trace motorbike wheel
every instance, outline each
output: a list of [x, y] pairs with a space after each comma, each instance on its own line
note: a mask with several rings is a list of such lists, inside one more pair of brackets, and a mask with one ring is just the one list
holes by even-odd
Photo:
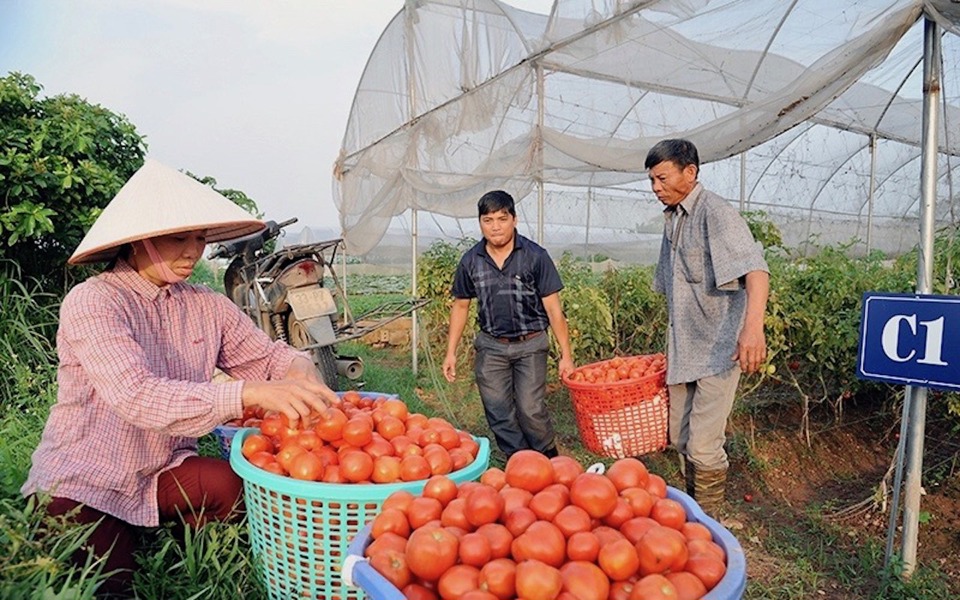
[[324, 381], [331, 390], [336, 391], [339, 389], [338, 382], [338, 374], [336, 362], [336, 355], [332, 346], [326, 346], [312, 350], [313, 359]]

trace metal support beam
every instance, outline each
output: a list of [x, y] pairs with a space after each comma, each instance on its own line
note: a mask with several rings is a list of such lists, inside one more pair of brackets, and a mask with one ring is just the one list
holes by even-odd
[[[917, 292], [925, 295], [932, 292], [934, 234], [934, 210], [936, 201], [939, 99], [940, 95], [940, 27], [932, 20], [926, 17], [924, 24], [923, 130], [922, 141], [920, 235]], [[902, 548], [903, 576], [908, 579], [916, 568], [921, 487], [927, 392], [926, 388], [911, 387], [912, 394], [906, 448], [906, 474]]]

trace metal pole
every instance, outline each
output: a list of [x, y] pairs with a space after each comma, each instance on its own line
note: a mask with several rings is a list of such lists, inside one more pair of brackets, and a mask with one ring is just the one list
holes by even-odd
[[536, 67], [537, 89], [537, 123], [536, 146], [536, 153], [538, 164], [538, 208], [537, 241], [539, 245], [543, 246], [544, 242], [544, 199], [543, 164], [543, 143], [542, 130], [544, 122], [544, 83], [542, 66], [538, 63]]
[[[928, 295], [932, 290], [932, 280], [934, 221], [934, 210], [936, 197], [938, 136], [938, 115], [940, 88], [940, 28], [933, 20], [926, 18], [924, 24], [923, 135], [922, 142], [920, 237], [917, 292]], [[923, 450], [927, 392], [926, 388], [913, 388], [906, 452], [906, 484], [904, 509], [902, 550], [904, 567], [903, 576], [907, 580], [915, 570], [918, 536]]]
[[877, 140], [877, 136], [875, 133], [870, 135], [870, 147], [871, 157], [868, 198], [868, 215], [867, 224], [866, 251], [868, 255], [872, 248], [872, 231], [874, 204], [876, 183]]
[[899, 517], [900, 499], [903, 477], [905, 450], [905, 443], [908, 437], [908, 429], [910, 409], [912, 397], [912, 386], [907, 385], [905, 389], [899, 438], [895, 454], [895, 471], [891, 503], [889, 507], [890, 513], [888, 521], [887, 537], [884, 564], [888, 568], [893, 554], [893, 549]]
[[745, 209], [746, 205], [746, 150], [740, 154], [740, 186], [739, 209], [742, 213]]
[[590, 260], [589, 243], [589, 239], [591, 215], [591, 208], [593, 193], [593, 189], [591, 186], [587, 191], [586, 221], [586, 227], [584, 249], [585, 256], [583, 257], [589, 262], [593, 262]]
[[[407, 59], [408, 105], [408, 118], [412, 122], [416, 115], [415, 55], [414, 30], [416, 3], [408, 0], [405, 3], [405, 40]], [[413, 298], [418, 298], [418, 213], [416, 208], [411, 208], [411, 252], [412, 258], [411, 281], [411, 294]], [[418, 311], [414, 310], [411, 314], [411, 368], [415, 378], [418, 373]], [[411, 136], [416, 135], [411, 128]]]

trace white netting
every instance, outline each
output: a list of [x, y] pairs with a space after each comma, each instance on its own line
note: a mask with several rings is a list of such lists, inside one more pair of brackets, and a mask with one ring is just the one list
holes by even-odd
[[426, 223], [428, 231], [451, 237], [476, 234], [476, 201], [486, 190], [505, 189], [520, 201], [521, 232], [536, 239], [542, 227], [545, 246], [647, 262], [660, 230], [659, 205], [648, 191], [643, 161], [649, 147], [664, 137], [686, 137], [697, 143], [704, 166], [699, 180], [745, 209], [766, 210], [781, 227], [787, 244], [796, 245], [815, 235], [821, 244], [861, 239], [861, 246], [898, 253], [916, 244], [919, 197], [924, 10], [944, 27], [937, 224], [956, 223], [953, 177], [960, 164], [960, 38], [960, 6], [953, 0], [572, 0], [557, 0], [550, 15], [527, 13], [495, 0], [409, 0], [376, 44], [357, 90], [336, 173], [336, 196], [349, 252], [362, 255], [377, 246], [392, 221], [412, 208], [463, 221], [434, 216]]

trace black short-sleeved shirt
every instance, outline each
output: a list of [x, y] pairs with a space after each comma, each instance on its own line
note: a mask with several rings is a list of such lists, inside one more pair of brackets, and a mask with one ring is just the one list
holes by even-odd
[[516, 233], [513, 250], [500, 269], [485, 250], [486, 240], [481, 240], [463, 255], [455, 273], [452, 291], [454, 297], [461, 299], [478, 298], [478, 320], [481, 330], [495, 337], [514, 337], [545, 330], [549, 325], [549, 320], [541, 298], [560, 291], [563, 287], [559, 274], [547, 251], [532, 241]]

